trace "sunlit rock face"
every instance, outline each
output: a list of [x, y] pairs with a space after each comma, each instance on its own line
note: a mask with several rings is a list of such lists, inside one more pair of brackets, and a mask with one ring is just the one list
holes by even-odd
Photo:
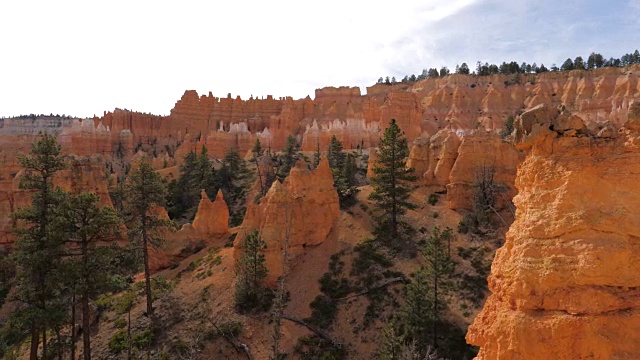
[[[541, 107], [537, 107], [519, 118], [516, 125], [517, 146], [529, 153], [519, 166], [515, 185], [519, 194], [513, 199], [517, 208], [515, 221], [508, 232], [504, 246], [497, 251], [489, 279], [490, 297], [470, 328], [466, 339], [471, 343], [480, 346], [479, 359], [634, 359], [640, 357], [640, 223], [637, 215], [640, 210], [640, 134], [634, 124], [633, 108], [625, 115], [626, 123], [621, 127], [613, 120], [614, 133], [603, 133], [602, 129], [584, 130], [585, 121], [579, 121], [563, 111]], [[572, 123], [573, 129], [558, 124]]]
[[333, 185], [333, 176], [325, 157], [315, 170], [308, 170], [304, 162], [300, 162], [293, 168], [283, 184], [275, 181], [260, 203], [250, 202], [248, 206], [245, 218], [238, 232], [234, 245], [236, 257], [239, 257], [242, 251], [242, 241], [246, 235], [255, 230], [259, 231], [260, 235], [266, 243], [265, 257], [268, 270], [267, 283], [272, 284], [282, 274], [283, 249], [288, 238], [288, 250], [291, 261], [303, 253], [306, 246], [318, 245], [325, 241], [334, 224], [340, 215], [338, 195]]

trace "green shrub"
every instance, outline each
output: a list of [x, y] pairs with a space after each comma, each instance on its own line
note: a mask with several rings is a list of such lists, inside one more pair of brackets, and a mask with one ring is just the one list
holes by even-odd
[[434, 193], [433, 193], [429, 195], [428, 199], [428, 203], [433, 206], [434, 205], [438, 202], [438, 195]]
[[196, 259], [189, 263], [189, 264], [185, 270], [188, 271], [193, 271], [200, 265], [201, 259]]
[[111, 353], [116, 354], [126, 349], [127, 349], [127, 334], [126, 330], [120, 330], [114, 334], [110, 339], [108, 345], [109, 349]]
[[432, 216], [434, 219], [439, 217], [439, 213], [436, 211], [435, 210], [432, 214]]
[[335, 301], [324, 294], [320, 294], [311, 302], [310, 306], [312, 310], [312, 314], [310, 318], [307, 319], [307, 321], [315, 325], [325, 329], [329, 328], [335, 319], [336, 318], [338, 309]]
[[133, 346], [139, 349], [146, 349], [152, 345], [155, 341], [155, 337], [154, 333], [150, 330], [144, 330], [143, 332], [137, 333], [133, 335], [131, 340]]
[[347, 359], [348, 352], [344, 347], [336, 348], [329, 342], [315, 335], [313, 336], [307, 336], [299, 338], [294, 350], [296, 354], [299, 354], [302, 359], [340, 360]]
[[126, 327], [127, 325], [127, 320], [126, 320], [123, 318], [117, 318], [114, 322], [114, 327], [118, 329], [122, 329]]
[[242, 330], [242, 323], [237, 321], [232, 321], [228, 322], [224, 322], [218, 325], [219, 330], [220, 334], [221, 335], [234, 338], [238, 337], [241, 334]]
[[113, 303], [113, 296], [110, 294], [102, 294], [96, 299], [95, 304], [99, 310], [108, 310], [112, 309]]

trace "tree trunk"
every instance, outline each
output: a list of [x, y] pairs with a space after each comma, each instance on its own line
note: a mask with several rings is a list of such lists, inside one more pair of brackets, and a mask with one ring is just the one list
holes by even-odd
[[81, 248], [83, 256], [83, 282], [84, 282], [82, 290], [82, 311], [83, 317], [82, 321], [83, 335], [83, 356], [84, 360], [90, 360], [91, 358], [90, 331], [91, 333], [89, 298], [89, 286], [88, 269], [89, 265], [87, 260], [88, 254], [88, 240], [84, 237]]
[[438, 279], [437, 271], [439, 271], [437, 267], [439, 263], [436, 256], [436, 264], [435, 271], [436, 273], [434, 277], [434, 297], [433, 320], [433, 346], [435, 350], [437, 347], [437, 338], [438, 316]]
[[263, 184], [262, 179], [261, 173], [260, 171], [260, 167], [258, 162], [258, 158], [255, 156], [254, 155], [254, 160], [256, 164], [257, 170], [257, 174], [259, 178], [260, 187], [261, 191], [260, 194], [263, 195], [265, 194], [264, 188], [265, 184]]
[[47, 348], [46, 326], [43, 326], [42, 331], [42, 335], [43, 353], [43, 359], [48, 359]]
[[56, 331], [57, 347], [58, 359], [61, 360], [62, 360], [63, 353], [62, 350], [62, 340], [59, 326], [56, 326], [55, 333]]
[[146, 218], [147, 217], [143, 216], [142, 223], [142, 232], [143, 254], [144, 267], [145, 281], [145, 288], [147, 304], [147, 316], [153, 316], [153, 307], [152, 303], [153, 299], [152, 296], [150, 279], [149, 260], [148, 252], [147, 229], [146, 230], [147, 223]]
[[83, 332], [83, 356], [84, 360], [90, 360], [91, 358], [90, 331], [91, 333], [90, 324], [90, 313], [88, 293], [85, 287], [82, 294], [82, 311], [83, 315], [82, 318], [83, 326], [82, 324]]
[[130, 360], [131, 358], [131, 308], [129, 308], [128, 313], [128, 318], [127, 337], [127, 360]]
[[75, 287], [72, 292], [71, 316], [71, 337], [70, 358], [71, 360], [75, 360], [76, 340], [77, 342], [76, 335], [76, 302], [75, 298], [76, 296]]
[[30, 360], [38, 360], [38, 356], [39, 338], [40, 332], [34, 320], [31, 325], [31, 339], [30, 356]]

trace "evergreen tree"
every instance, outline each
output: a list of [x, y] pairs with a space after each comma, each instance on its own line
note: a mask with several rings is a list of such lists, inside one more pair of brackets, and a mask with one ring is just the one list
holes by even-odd
[[316, 147], [316, 151], [314, 152], [313, 163], [313, 167], [314, 169], [317, 168], [317, 167], [320, 162], [321, 156], [319, 142], [317, 142]]
[[298, 146], [296, 139], [292, 136], [288, 136], [286, 142], [285, 147], [282, 151], [282, 155], [280, 159], [277, 174], [278, 179], [282, 182], [288, 175], [291, 169], [295, 164], [297, 160], [296, 153]]
[[183, 163], [180, 168], [180, 176], [178, 180], [175, 180], [169, 183], [169, 199], [168, 203], [169, 209], [169, 215], [174, 219], [181, 217], [191, 209], [193, 208], [199, 194], [200, 189], [197, 188], [193, 189], [193, 181], [196, 171], [197, 156], [194, 151], [190, 151], [184, 158]]
[[452, 238], [452, 231], [448, 228], [442, 231], [436, 226], [433, 230], [424, 247], [422, 252], [425, 262], [425, 270], [430, 286], [429, 296], [432, 300], [431, 313], [433, 328], [432, 336], [434, 348], [437, 348], [438, 326], [441, 322], [443, 312], [446, 308], [446, 302], [442, 299], [447, 292], [450, 282], [450, 278], [455, 270], [455, 262], [451, 259], [450, 252], [450, 245]]
[[164, 203], [166, 191], [159, 174], [155, 172], [147, 158], [144, 156], [140, 162], [139, 167], [132, 171], [126, 190], [127, 198], [127, 208], [131, 216], [130, 233], [130, 239], [135, 241], [141, 245], [144, 269], [145, 281], [145, 289], [147, 304], [147, 312], [148, 316], [153, 316], [153, 295], [151, 289], [151, 284], [149, 264], [149, 248], [160, 246], [161, 240], [159, 230], [168, 225], [167, 221], [160, 219], [153, 211], [155, 206], [162, 206]]
[[181, 174], [178, 180], [174, 180], [168, 184], [168, 196], [167, 203], [169, 216], [174, 219], [184, 217], [188, 220], [192, 220], [195, 215], [196, 210], [200, 200], [200, 194], [203, 189], [210, 198], [216, 195], [218, 188], [216, 181], [216, 173], [209, 159], [208, 152], [205, 146], [202, 146], [199, 156], [192, 150], [185, 156], [184, 161], [180, 169]]
[[60, 146], [54, 136], [45, 134], [33, 144], [29, 155], [18, 155], [18, 161], [25, 169], [25, 173], [20, 180], [20, 188], [32, 191], [31, 205], [20, 209], [12, 215], [15, 220], [19, 220], [22, 225], [17, 231], [18, 235], [13, 255], [17, 269], [17, 287], [13, 298], [23, 306], [21, 310], [21, 320], [29, 326], [31, 337], [30, 359], [36, 360], [38, 356], [39, 337], [42, 332], [43, 352], [47, 352], [46, 332], [51, 323], [53, 315], [58, 313], [59, 302], [55, 301], [60, 296], [60, 262], [64, 237], [59, 230], [60, 220], [58, 209], [64, 198], [63, 192], [52, 184], [54, 175], [67, 166], [60, 152]]
[[[218, 189], [222, 190], [225, 200], [229, 206], [230, 212], [230, 226], [236, 226], [241, 224], [246, 208], [246, 195], [248, 188], [247, 180], [250, 180], [250, 173], [244, 161], [236, 148], [230, 148], [227, 152], [222, 162], [222, 166], [217, 173], [216, 184], [216, 194]], [[215, 193], [210, 196], [214, 198]]]
[[192, 183], [190, 188], [195, 192], [194, 196], [195, 200], [192, 207], [196, 207], [199, 202], [199, 195], [202, 190], [204, 190], [210, 198], [216, 196], [217, 190], [215, 180], [215, 175], [216, 175], [208, 156], [208, 151], [204, 145], [203, 146], [195, 164], [194, 175], [191, 181]]
[[268, 271], [265, 262], [264, 250], [267, 248], [257, 229], [246, 235], [242, 242], [242, 253], [235, 266], [236, 276], [235, 301], [236, 307], [239, 311], [250, 311], [259, 308], [266, 311], [268, 300], [268, 290], [263, 287], [262, 282], [266, 276]]
[[340, 204], [344, 209], [354, 204], [355, 200], [355, 196], [358, 192], [355, 176], [356, 172], [356, 167], [354, 155], [344, 153], [342, 143], [334, 136], [332, 136], [327, 155], [328, 162], [333, 174], [334, 186], [338, 192]]
[[411, 283], [406, 288], [405, 302], [400, 311], [399, 318], [403, 336], [406, 341], [415, 341], [422, 350], [428, 345], [434, 323], [433, 310], [434, 304], [432, 291], [429, 280], [429, 275], [423, 266], [416, 273]]
[[334, 134], [331, 138], [327, 155], [328, 162], [330, 167], [340, 169], [344, 167], [345, 155], [343, 152], [343, 146], [341, 142], [337, 139]]
[[256, 140], [253, 149], [252, 147], [252, 151], [255, 157], [260, 156], [261, 156], [263, 151], [260, 140], [256, 136]]
[[580, 70], [584, 70], [586, 66], [586, 65], [582, 57], [580, 56], [579, 56], [575, 58], [574, 63], [574, 68]]
[[[90, 320], [91, 314], [89, 304], [90, 300], [106, 288], [110, 279], [110, 252], [104, 251], [106, 247], [100, 244], [117, 234], [120, 221], [118, 215], [114, 209], [106, 206], [99, 207], [99, 197], [91, 192], [69, 196], [62, 207], [62, 215], [64, 219], [65, 233], [68, 237], [66, 255], [71, 257], [72, 265], [74, 270], [72, 275], [73, 283], [72, 289], [74, 299], [76, 293], [80, 294], [81, 299], [83, 339], [83, 355], [85, 360], [91, 359], [90, 333]], [[75, 347], [75, 341], [72, 341], [72, 346]], [[72, 319], [72, 325], [76, 321]]]
[[462, 63], [458, 69], [457, 69], [456, 73], [460, 74], [464, 74], [466, 75], [470, 74], [470, 69], [467, 63]]
[[376, 359], [383, 360], [398, 360], [404, 345], [404, 339], [401, 333], [397, 330], [397, 326], [393, 321], [383, 328], [383, 338], [378, 351], [376, 355]]
[[561, 70], [566, 71], [573, 70], [574, 68], [574, 64], [572, 60], [572, 59], [569, 58], [565, 60], [561, 67]]
[[[353, 205], [356, 200], [356, 195], [359, 191], [357, 187], [355, 176], [357, 170], [354, 155], [349, 152], [346, 156], [343, 167], [338, 171], [334, 171], [334, 184], [336, 187], [338, 192], [340, 204], [343, 208], [347, 208]], [[337, 181], [335, 180], [337, 175]]]
[[398, 235], [399, 218], [409, 209], [415, 209], [417, 206], [407, 201], [410, 191], [410, 187], [408, 183], [417, 180], [413, 173], [413, 169], [406, 166], [406, 161], [409, 155], [409, 150], [406, 138], [394, 119], [392, 119], [379, 144], [378, 157], [373, 168], [374, 175], [370, 178], [373, 190], [368, 199], [375, 201], [377, 208], [382, 214], [378, 226], [379, 230], [388, 229], [388, 234], [391, 239], [396, 239]]
[[256, 172], [258, 176], [258, 179], [260, 187], [260, 196], [264, 195], [265, 191], [265, 184], [263, 181], [263, 175], [261, 169], [260, 162], [259, 160], [262, 154], [262, 147], [259, 138], [256, 138], [256, 141], [254, 146], [252, 150], [253, 156], [253, 160], [255, 164], [256, 168]]

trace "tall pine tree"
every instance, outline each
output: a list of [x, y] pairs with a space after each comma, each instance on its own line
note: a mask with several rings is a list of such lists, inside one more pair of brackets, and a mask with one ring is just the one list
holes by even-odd
[[446, 302], [444, 298], [448, 291], [451, 277], [455, 270], [455, 263], [450, 255], [450, 247], [452, 239], [452, 231], [448, 228], [442, 231], [436, 226], [427, 240], [422, 252], [423, 257], [425, 261], [425, 269], [427, 278], [430, 285], [429, 296], [432, 300], [431, 312], [431, 316], [433, 323], [432, 336], [434, 348], [437, 348], [438, 326], [441, 324], [442, 314], [446, 307]]
[[413, 169], [407, 167], [406, 162], [409, 155], [409, 150], [404, 133], [397, 125], [395, 119], [392, 119], [379, 144], [378, 157], [373, 167], [373, 175], [370, 180], [374, 191], [370, 194], [369, 199], [374, 201], [378, 210], [381, 214], [378, 225], [377, 231], [379, 235], [386, 235], [391, 239], [397, 239], [400, 217], [409, 209], [415, 209], [416, 205], [408, 201], [410, 190], [409, 182], [417, 180], [416, 176], [412, 175]]
[[[110, 267], [111, 254], [106, 249], [106, 241], [113, 240], [118, 231], [120, 220], [114, 208], [99, 205], [100, 198], [95, 193], [84, 193], [69, 196], [62, 207], [66, 240], [69, 245], [65, 254], [70, 257], [73, 269], [72, 276], [73, 282], [72, 289], [74, 299], [76, 293], [80, 295], [80, 299], [82, 315], [83, 343], [83, 359], [91, 360], [90, 330], [91, 322], [90, 301], [107, 288], [112, 274]], [[74, 318], [71, 323], [75, 323]], [[75, 347], [74, 343], [70, 346]]]
[[54, 314], [58, 314], [60, 302], [54, 301], [59, 298], [60, 286], [60, 262], [64, 237], [59, 230], [60, 224], [60, 217], [58, 209], [64, 198], [64, 193], [53, 185], [53, 176], [66, 167], [66, 162], [60, 152], [61, 148], [54, 136], [45, 134], [33, 144], [29, 155], [18, 155], [18, 161], [26, 170], [20, 181], [20, 189], [32, 190], [31, 205], [20, 209], [11, 216], [22, 225], [17, 231], [19, 235], [15, 245], [14, 257], [17, 268], [17, 286], [14, 297], [24, 308], [22, 320], [29, 324], [31, 337], [30, 359], [36, 360], [38, 356], [39, 337], [42, 333], [43, 352], [47, 351], [46, 333]]
[[149, 248], [160, 246], [162, 240], [159, 231], [162, 228], [168, 225], [167, 221], [159, 218], [157, 214], [153, 211], [155, 206], [161, 206], [164, 204], [166, 191], [159, 174], [153, 169], [151, 164], [147, 158], [143, 157], [138, 167], [131, 172], [130, 178], [126, 188], [127, 199], [127, 206], [130, 216], [130, 240], [136, 241], [139, 244], [142, 251], [145, 279], [145, 290], [147, 302], [147, 313], [149, 316], [153, 315], [153, 295], [151, 289], [151, 284], [149, 264]]

